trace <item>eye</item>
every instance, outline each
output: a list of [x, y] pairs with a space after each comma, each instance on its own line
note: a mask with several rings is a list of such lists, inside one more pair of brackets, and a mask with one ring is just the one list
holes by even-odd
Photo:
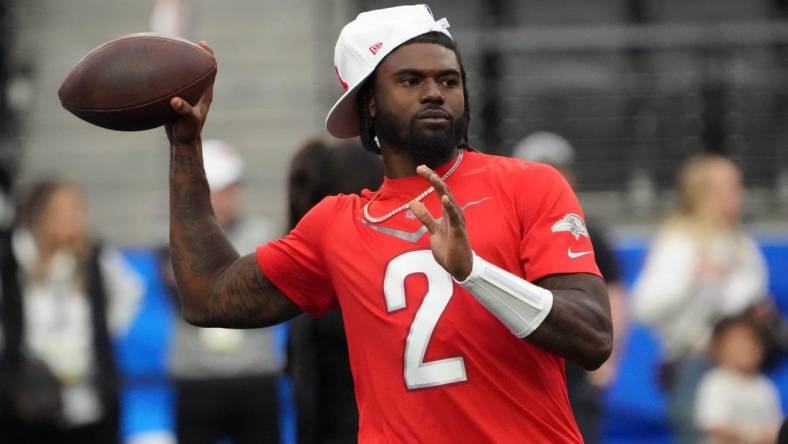
[[448, 88], [453, 88], [459, 86], [459, 79], [455, 77], [446, 77], [448, 78], [444, 78], [441, 82], [441, 85]]
[[401, 85], [410, 87], [418, 85], [420, 81], [419, 78], [415, 77], [407, 77], [400, 80]]

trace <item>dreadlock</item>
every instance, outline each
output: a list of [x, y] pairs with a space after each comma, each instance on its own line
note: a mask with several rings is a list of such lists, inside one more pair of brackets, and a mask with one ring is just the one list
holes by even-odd
[[[362, 84], [356, 97], [356, 102], [360, 115], [360, 138], [364, 148], [379, 155], [381, 151], [375, 140], [376, 134], [374, 120], [369, 112], [369, 105], [373, 95], [376, 72], [376, 69]], [[459, 146], [468, 148], [468, 142], [467, 129], [470, 118], [470, 109], [466, 78], [466, 74], [459, 49], [454, 41], [444, 33], [434, 31], [414, 37], [398, 47], [419, 43], [438, 44], [453, 51], [459, 64], [463, 89], [465, 113], [461, 118], [467, 119], [466, 126], [466, 133], [459, 142]]]

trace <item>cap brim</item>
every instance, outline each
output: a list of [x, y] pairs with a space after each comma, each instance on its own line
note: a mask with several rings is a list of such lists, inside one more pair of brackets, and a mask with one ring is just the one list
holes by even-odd
[[328, 113], [325, 124], [326, 128], [331, 135], [337, 138], [343, 139], [355, 137], [360, 134], [360, 114], [357, 106], [356, 99], [357, 94], [361, 87], [369, 76], [367, 76], [343, 94]]

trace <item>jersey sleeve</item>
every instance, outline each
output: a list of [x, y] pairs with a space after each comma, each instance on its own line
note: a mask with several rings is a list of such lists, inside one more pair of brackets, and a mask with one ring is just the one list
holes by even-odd
[[517, 206], [523, 230], [520, 243], [520, 260], [527, 280], [533, 282], [552, 274], [591, 273], [601, 277], [595, 258], [593, 247], [586, 226], [583, 212], [573, 191], [561, 174], [552, 167], [541, 164], [531, 164], [522, 174], [522, 179], [517, 185]]
[[335, 208], [336, 198], [332, 197], [323, 200], [309, 211], [291, 232], [283, 238], [259, 246], [256, 251], [256, 257], [262, 272], [282, 293], [303, 310], [315, 317], [320, 316], [336, 306], [336, 295], [326, 265], [323, 247], [327, 229]]

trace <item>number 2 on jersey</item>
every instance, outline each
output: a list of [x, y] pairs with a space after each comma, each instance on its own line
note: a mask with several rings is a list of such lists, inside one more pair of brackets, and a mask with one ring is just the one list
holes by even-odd
[[451, 276], [435, 261], [430, 249], [404, 253], [392, 260], [387, 267], [384, 280], [384, 295], [389, 313], [406, 308], [405, 281], [408, 276], [419, 273], [426, 274], [428, 289], [411, 325], [404, 349], [404, 376], [406, 384], [409, 389], [432, 387], [467, 380], [463, 357], [456, 357], [424, 362], [424, 357], [434, 329], [450, 300], [453, 292], [453, 282]]

